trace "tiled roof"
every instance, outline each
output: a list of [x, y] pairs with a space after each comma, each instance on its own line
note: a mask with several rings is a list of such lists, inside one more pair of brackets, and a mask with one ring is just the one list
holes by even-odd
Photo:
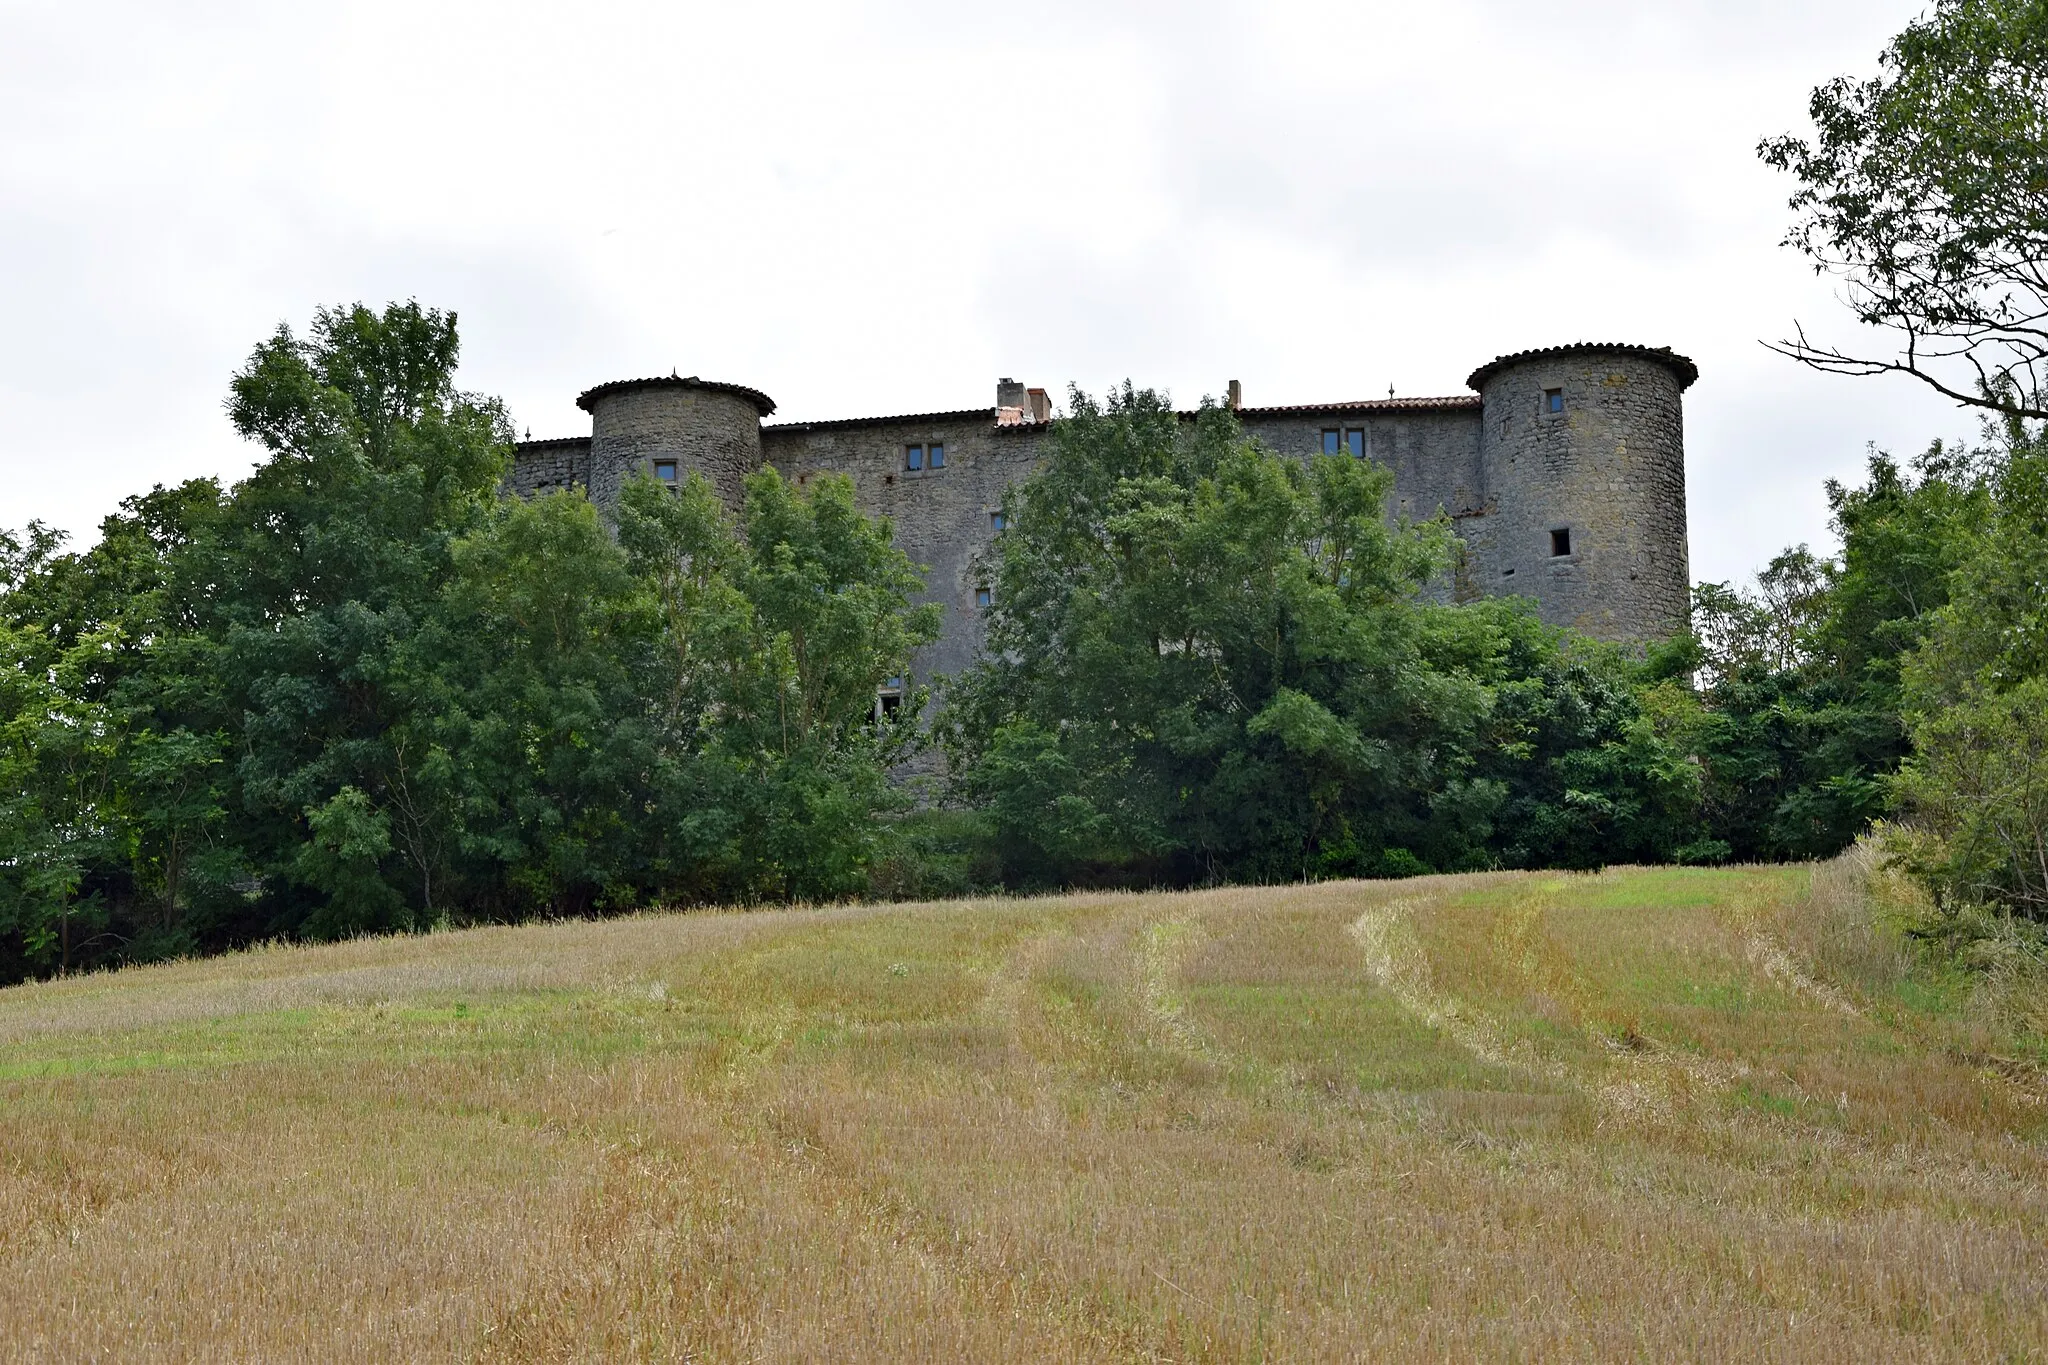
[[[782, 423], [763, 426], [763, 433], [781, 431], [836, 430], [895, 424], [977, 421], [989, 424], [1004, 432], [1043, 430], [1049, 423], [995, 423], [993, 409], [973, 409], [953, 411]], [[1239, 417], [1341, 412], [1466, 409], [1477, 407], [1481, 400], [1475, 395], [1340, 401], [1286, 406], [1239, 408]], [[1191, 419], [1195, 414], [1191, 411], [1180, 414]]]
[[1332, 412], [1391, 412], [1413, 410], [1469, 409], [1479, 406], [1481, 401], [1475, 394], [1449, 396], [1354, 400], [1321, 403], [1259, 407], [1241, 407], [1236, 411], [1239, 417]]
[[1476, 390], [1501, 369], [1528, 361], [1560, 357], [1603, 354], [1628, 356], [1664, 364], [1678, 380], [1681, 391], [1691, 386], [1700, 376], [1695, 362], [1667, 347], [1653, 348], [1627, 344], [1595, 343], [1574, 343], [1528, 350], [1498, 357], [1474, 371], [1467, 381], [1469, 386]]
[[885, 425], [975, 421], [1003, 431], [1041, 430], [1045, 424], [1023, 423], [997, 427], [994, 408], [974, 409], [939, 412], [862, 417], [781, 423], [763, 426], [763, 432], [840, 430]]
[[513, 442], [516, 450], [525, 450], [570, 446], [588, 446], [593, 438], [587, 436], [575, 437], [528, 439]]
[[755, 389], [728, 383], [704, 380], [695, 376], [672, 376], [613, 381], [596, 386], [580, 394], [576, 404], [588, 412], [598, 399], [620, 393], [649, 388], [691, 388], [734, 395], [753, 403], [763, 417], [771, 415], [777, 406], [768, 396]]

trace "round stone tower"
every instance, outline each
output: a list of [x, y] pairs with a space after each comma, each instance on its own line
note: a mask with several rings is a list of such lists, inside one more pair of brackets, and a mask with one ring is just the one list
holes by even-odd
[[1699, 377], [1694, 362], [1669, 350], [1623, 345], [1577, 344], [1523, 352], [1494, 360], [1473, 373], [1467, 383], [1482, 396], [1481, 460], [1489, 513], [1474, 567], [1483, 591], [1532, 597], [1543, 620], [1608, 640], [1641, 641], [1669, 635], [1687, 625], [1690, 593], [1681, 394]]
[[761, 420], [776, 409], [766, 394], [738, 385], [674, 376], [609, 382], [585, 391], [576, 401], [592, 418], [589, 496], [601, 507], [615, 506], [621, 483], [635, 470], [683, 480], [693, 472], [705, 474], [730, 509], [741, 507], [744, 478], [762, 465]]

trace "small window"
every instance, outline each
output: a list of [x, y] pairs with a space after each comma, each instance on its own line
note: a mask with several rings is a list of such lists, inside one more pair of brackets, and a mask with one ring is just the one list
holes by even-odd
[[1555, 414], [1564, 412], [1564, 396], [1561, 389], [1547, 389], [1544, 396], [1544, 410], [1548, 413]]
[[916, 444], [906, 446], [906, 469], [912, 471], [921, 470], [924, 466], [924, 446]]
[[945, 445], [937, 443], [928, 446], [928, 467], [932, 469], [944, 468], [946, 464], [945, 453]]
[[992, 597], [990, 590], [985, 588], [975, 591], [975, 605], [980, 608], [986, 608], [991, 605]]
[[1569, 529], [1561, 528], [1551, 530], [1550, 534], [1551, 550], [1552, 557], [1565, 557], [1572, 554], [1571, 537]]
[[1006, 529], [1007, 523], [1006, 514], [1001, 510], [991, 512], [990, 519], [992, 530], [999, 531]]
[[1346, 430], [1345, 436], [1346, 450], [1355, 458], [1364, 458], [1366, 451], [1366, 440], [1365, 431], [1358, 429]]
[[1335, 455], [1341, 452], [1342, 431], [1335, 429], [1325, 429], [1322, 433], [1322, 452], [1327, 455]]
[[902, 675], [896, 675], [887, 679], [877, 693], [876, 709], [875, 713], [878, 718], [886, 718], [895, 714], [902, 705], [904, 679]]
[[654, 460], [652, 468], [655, 476], [663, 484], [673, 487], [678, 483], [678, 462], [672, 459]]

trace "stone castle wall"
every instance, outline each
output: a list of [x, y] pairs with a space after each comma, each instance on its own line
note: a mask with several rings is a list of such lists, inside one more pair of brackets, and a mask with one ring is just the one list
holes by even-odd
[[1478, 401], [1434, 400], [1428, 405], [1391, 401], [1314, 410], [1249, 409], [1238, 414], [1245, 431], [1279, 453], [1305, 460], [1322, 451], [1325, 431], [1337, 431], [1341, 447], [1352, 430], [1363, 432], [1365, 456], [1391, 469], [1395, 476], [1395, 491], [1388, 513], [1421, 521], [1434, 516], [1439, 508], [1456, 519], [1482, 511], [1487, 488], [1480, 457]]
[[[1544, 355], [1503, 368], [1485, 379], [1481, 458], [1488, 474], [1490, 513], [1468, 541], [1473, 578], [1484, 593], [1526, 595], [1537, 600], [1544, 620], [1608, 640], [1638, 641], [1668, 635], [1686, 624], [1690, 597], [1680, 378], [1665, 361], [1616, 352]], [[1555, 531], [1568, 537], [1569, 554], [1553, 554]], [[1558, 393], [1563, 410], [1551, 412], [1547, 394]]]
[[605, 385], [584, 394], [578, 401], [592, 416], [589, 494], [602, 507], [614, 503], [626, 474], [662, 459], [676, 459], [680, 475], [692, 471], [706, 474], [729, 507], [741, 504], [744, 478], [762, 465], [761, 416], [774, 408], [763, 396], [737, 386], [705, 385], [695, 381], [657, 380]]
[[[1026, 478], [1038, 461], [1043, 426], [994, 426], [989, 410], [918, 417], [767, 427], [763, 433], [764, 455], [783, 476], [801, 486], [821, 474], [843, 474], [853, 478], [857, 504], [864, 514], [891, 518], [897, 545], [926, 570], [925, 601], [939, 602], [945, 609], [944, 635], [917, 660], [918, 673], [955, 675], [969, 667], [983, 638], [983, 609], [977, 606], [976, 559], [996, 535], [993, 522], [1009, 488]], [[906, 468], [906, 447], [914, 443], [928, 451], [932, 443], [944, 444], [945, 467], [912, 471]]]
[[[1456, 575], [1434, 586], [1438, 600], [1513, 593], [1534, 599], [1542, 619], [1612, 641], [1639, 642], [1667, 635], [1686, 624], [1689, 599], [1681, 393], [1697, 374], [1685, 358], [1637, 347], [1572, 346], [1507, 357], [1474, 373], [1475, 396], [1239, 410], [1245, 431], [1279, 453], [1304, 460], [1324, 449], [1324, 433], [1361, 433], [1365, 455], [1391, 468], [1396, 480], [1387, 515], [1421, 520], [1446, 512], [1463, 543], [1466, 560]], [[613, 501], [627, 472], [665, 458], [710, 477], [724, 498], [737, 507], [745, 475], [766, 462], [800, 487], [824, 473], [850, 476], [862, 512], [891, 518], [897, 544], [927, 572], [925, 599], [945, 607], [944, 635], [913, 663], [919, 676], [955, 675], [969, 667], [985, 635], [976, 562], [993, 540], [1005, 494], [1036, 467], [1048, 427], [1043, 423], [997, 424], [996, 409], [763, 426], [773, 402], [742, 387], [673, 378], [605, 384], [578, 399], [593, 416], [592, 438], [522, 443], [507, 486], [521, 495], [581, 484], [601, 507]], [[908, 469], [906, 447], [945, 446], [943, 468]], [[1560, 554], [1554, 531], [1567, 534], [1569, 550]]]
[[588, 489], [591, 481], [590, 465], [591, 441], [590, 437], [579, 437], [521, 442], [507, 482], [508, 489], [522, 496], [577, 487]]

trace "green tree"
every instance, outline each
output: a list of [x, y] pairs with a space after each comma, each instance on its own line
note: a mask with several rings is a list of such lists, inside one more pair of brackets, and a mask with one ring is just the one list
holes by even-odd
[[731, 523], [708, 482], [694, 476], [672, 491], [649, 477], [629, 481], [621, 496], [618, 533], [635, 572], [648, 584], [663, 629], [656, 685], [663, 723], [695, 756], [678, 802], [679, 828], [691, 836], [724, 893], [751, 897], [834, 897], [860, 890], [884, 840], [878, 815], [904, 803], [887, 774], [920, 744], [927, 688], [916, 688], [892, 714], [878, 713], [877, 691], [888, 678], [906, 675], [913, 650], [938, 636], [939, 607], [913, 604], [923, 585], [917, 569], [894, 543], [890, 525], [858, 513], [850, 480], [823, 477], [801, 492], [766, 468], [748, 478], [741, 522]]
[[2048, 255], [2048, 4], [2041, 0], [1937, 0], [1930, 15], [1908, 26], [1882, 54], [1880, 75], [1864, 81], [1838, 79], [1812, 92], [1813, 136], [1766, 139], [1758, 151], [1767, 162], [1799, 180], [1791, 205], [1802, 216], [1787, 239], [1822, 271], [1842, 277], [1857, 322], [1891, 333], [1895, 347], [1890, 355], [1812, 343], [1803, 330], [1782, 351], [1823, 371], [1856, 375], [1906, 373], [1959, 402], [2018, 417], [2048, 418], [2048, 283], [2040, 265]]
[[90, 550], [72, 554], [43, 526], [0, 539], [0, 978], [217, 947], [280, 933], [330, 937], [459, 921], [619, 909], [654, 901], [843, 896], [864, 887], [906, 796], [888, 777], [922, 743], [924, 691], [893, 715], [877, 715], [877, 688], [936, 634], [937, 615], [886, 523], [862, 518], [843, 479], [801, 493], [766, 471], [748, 482], [743, 515], [732, 518], [700, 479], [677, 491], [637, 478], [609, 524], [579, 492], [523, 499], [501, 493], [510, 427], [499, 404], [457, 389], [455, 318], [412, 304], [320, 310], [305, 337], [281, 327], [233, 378], [229, 415], [265, 458], [231, 490], [202, 480], [127, 499]]
[[1585, 865], [1665, 850], [1697, 784], [1635, 701], [1630, 664], [1539, 625], [1522, 602], [1427, 607], [1419, 593], [1450, 561], [1449, 526], [1388, 523], [1389, 472], [1349, 456], [1289, 461], [1246, 439], [1229, 412], [1212, 407], [1183, 418], [1156, 394], [1126, 386], [1103, 405], [1074, 392], [1071, 415], [1052, 431], [1044, 469], [1012, 493], [1006, 528], [984, 568], [992, 595], [987, 652], [948, 698], [947, 740], [957, 796], [986, 812], [1012, 880], [1041, 883], [1093, 879], [1260, 880], [1478, 866], [1504, 860]]
[[1904, 713], [1915, 751], [1899, 776], [1898, 792], [1915, 827], [1909, 834], [1909, 859], [1950, 907], [1980, 902], [2048, 921], [2048, 439], [2029, 424], [2013, 418], [1996, 430], [1987, 513], [1963, 545], [1960, 562], [1947, 579], [1947, 603], [1931, 614], [1923, 643], [1906, 658], [1903, 674]]

